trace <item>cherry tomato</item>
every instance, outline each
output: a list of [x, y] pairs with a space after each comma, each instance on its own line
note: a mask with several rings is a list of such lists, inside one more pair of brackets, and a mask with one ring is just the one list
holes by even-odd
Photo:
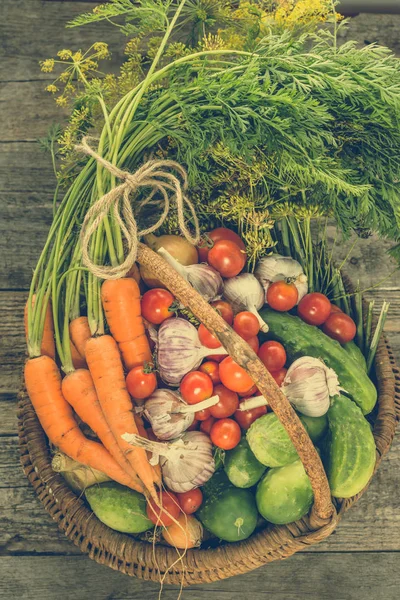
[[282, 280], [273, 283], [268, 287], [266, 299], [271, 308], [281, 312], [290, 310], [296, 305], [298, 298], [298, 291], [294, 283], [288, 283]]
[[215, 349], [220, 347], [221, 345], [220, 341], [201, 323], [198, 329], [198, 336], [201, 343], [206, 347], [211, 349]]
[[222, 276], [227, 278], [236, 276], [241, 272], [245, 265], [247, 257], [245, 251], [240, 249], [235, 243], [229, 240], [219, 240], [208, 253], [208, 263], [219, 272]]
[[199, 262], [207, 262], [208, 256], [209, 251], [217, 241], [222, 240], [229, 240], [235, 243], [240, 249], [245, 250], [245, 245], [241, 238], [233, 231], [224, 227], [220, 227], [206, 234], [205, 238], [198, 248]]
[[231, 305], [227, 302], [222, 300], [216, 300], [218, 301], [211, 302], [211, 306], [216, 310], [229, 325], [232, 325], [234, 317], [233, 309]]
[[324, 295], [317, 292], [316, 292], [305, 295], [298, 304], [298, 316], [308, 324], [318, 326], [323, 324], [329, 316], [331, 312], [331, 304], [328, 298]]
[[173, 316], [174, 312], [171, 308], [175, 300], [173, 295], [167, 290], [159, 288], [155, 288], [147, 291], [143, 296], [141, 302], [141, 308], [142, 316], [151, 323], [156, 325], [160, 324], [167, 319]]
[[211, 415], [210, 410], [210, 408], [206, 408], [196, 412], [195, 415], [195, 420], [203, 422], [209, 419]]
[[180, 392], [182, 397], [188, 404], [193, 405], [211, 397], [213, 390], [213, 386], [211, 378], [206, 374], [200, 371], [193, 371], [184, 376], [180, 385]]
[[126, 384], [129, 394], [133, 397], [139, 399], [144, 399], [149, 397], [153, 393], [157, 386], [157, 379], [154, 372], [146, 372], [146, 366], [140, 365], [133, 368], [128, 374], [126, 378]]
[[215, 417], [211, 416], [205, 420], [201, 422], [200, 426], [200, 430], [205, 433], [209, 435], [212, 427], [216, 420]]
[[219, 371], [221, 382], [229, 389], [235, 392], [244, 392], [252, 387], [254, 383], [251, 378], [244, 369], [237, 364], [232, 358], [228, 356], [221, 362]]
[[356, 326], [352, 318], [344, 313], [332, 313], [324, 323], [323, 328], [324, 333], [343, 344], [353, 340], [356, 334]]
[[263, 363], [270, 372], [277, 371], [285, 365], [287, 358], [286, 352], [282, 344], [276, 341], [270, 341], [265, 342], [261, 345], [258, 352], [258, 356]]
[[240, 398], [247, 398], [256, 394], [257, 392], [258, 394], [258, 389], [254, 383], [249, 389], [243, 392], [239, 392], [238, 394]]
[[201, 505], [203, 501], [203, 495], [199, 488], [194, 489], [186, 492], [176, 494], [182, 511], [187, 515], [192, 514], [198, 510]]
[[177, 496], [171, 492], [161, 491], [161, 506], [156, 505], [153, 499], [150, 499], [147, 504], [146, 510], [148, 518], [156, 525], [166, 527], [172, 524], [174, 518], [175, 520], [180, 516], [181, 510]]
[[279, 387], [281, 387], [287, 372], [287, 370], [286, 368], [282, 368], [277, 371], [271, 372], [271, 376], [272, 376]]
[[188, 431], [194, 431], [199, 429], [200, 421], [197, 419], [195, 419], [191, 425], [185, 430]]
[[259, 345], [259, 340], [257, 336], [255, 336], [246, 340], [247, 344], [251, 347], [253, 351], [257, 354], [259, 350], [260, 344]]
[[219, 365], [217, 362], [213, 361], [210, 360], [203, 363], [199, 368], [200, 371], [207, 374], [210, 378], [213, 384], [215, 385], [219, 383], [220, 383], [219, 372]]
[[218, 364], [222, 362], [226, 357], [227, 356], [226, 353], [225, 354], [207, 355], [206, 357], [208, 360], [217, 362]]
[[213, 417], [218, 418], [223, 418], [230, 417], [237, 409], [239, 405], [239, 399], [237, 394], [224, 386], [225, 385], [219, 384], [214, 387], [213, 394], [218, 396], [219, 400], [218, 404], [210, 407], [210, 412]]
[[260, 407], [243, 411], [239, 410], [236, 411], [233, 416], [243, 430], [247, 430], [254, 421], [260, 417], [267, 413], [267, 407], [265, 406]]
[[258, 320], [256, 316], [252, 313], [248, 311], [244, 311], [239, 313], [235, 316], [233, 324], [233, 328], [242, 338], [246, 340], [253, 337], [258, 335], [260, 329], [260, 325]]
[[237, 422], [229, 418], [226, 418], [217, 420], [211, 428], [210, 437], [214, 445], [225, 450], [229, 450], [237, 446], [241, 438], [241, 430]]
[[331, 314], [334, 313], [339, 313], [343, 312], [340, 307], [334, 304], [331, 304]]

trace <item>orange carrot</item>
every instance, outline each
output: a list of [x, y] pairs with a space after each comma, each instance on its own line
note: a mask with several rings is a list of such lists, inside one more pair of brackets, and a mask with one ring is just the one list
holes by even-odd
[[83, 368], [87, 365], [85, 360], [80, 354], [72, 341], [70, 339], [70, 344], [72, 363], [75, 369], [78, 369]]
[[45, 354], [37, 358], [29, 359], [25, 366], [25, 383], [30, 398], [40, 422], [51, 443], [55, 445], [66, 454], [78, 462], [102, 471], [114, 480], [133, 489], [137, 489], [136, 484], [116, 462], [102, 444], [90, 440], [85, 437], [79, 428], [70, 406], [66, 401], [62, 394], [60, 373], [55, 361]]
[[130, 370], [134, 367], [152, 361], [152, 357], [141, 314], [140, 295], [139, 287], [134, 279], [130, 278], [124, 278], [116, 280], [107, 280], [103, 283], [101, 291], [102, 301], [108, 324], [113, 337], [117, 341], [126, 369]]
[[[41, 354], [46, 355], [54, 359], [55, 357], [54, 325], [50, 301], [49, 301], [46, 308], [46, 312], [45, 317], [43, 334], [41, 344]], [[26, 339], [28, 339], [28, 300], [25, 305], [24, 314], [24, 322]], [[33, 295], [32, 300], [32, 306], [34, 306], [36, 297], [37, 296]]]
[[93, 431], [116, 461], [130, 477], [134, 479], [139, 487], [143, 488], [139, 479], [129, 462], [120, 448], [105, 418], [100, 405], [94, 385], [92, 377], [88, 369], [78, 369], [68, 374], [62, 381], [62, 392], [64, 397], [73, 408], [82, 421], [86, 423]]
[[72, 320], [69, 325], [69, 331], [71, 340], [75, 346], [82, 358], [86, 357], [85, 356], [85, 349], [86, 343], [91, 336], [91, 334], [88, 322], [88, 317], [82, 316]]
[[126, 388], [123, 368], [118, 347], [114, 339], [108, 335], [90, 339], [86, 345], [86, 360], [93, 379], [99, 401], [104, 415], [121, 449], [151, 495], [157, 503], [157, 493], [154, 486], [154, 481], [157, 477], [148, 460], [144, 449], [132, 446], [122, 439], [122, 435], [126, 433], [138, 434], [138, 429], [132, 412], [133, 406]]

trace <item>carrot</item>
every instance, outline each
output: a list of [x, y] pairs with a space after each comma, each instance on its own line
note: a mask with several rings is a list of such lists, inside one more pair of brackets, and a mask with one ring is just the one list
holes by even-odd
[[69, 373], [62, 381], [62, 392], [64, 397], [72, 407], [83, 422], [87, 424], [101, 441], [105, 447], [127, 474], [136, 481], [137, 485], [143, 489], [140, 480], [122, 451], [118, 445], [116, 440], [105, 418], [100, 405], [94, 385], [92, 377], [88, 369], [78, 369]]
[[116, 481], [133, 489], [137, 489], [137, 485], [116, 462], [107, 450], [99, 443], [87, 439], [79, 428], [70, 406], [66, 401], [62, 393], [60, 372], [54, 360], [45, 354], [37, 358], [29, 359], [25, 366], [25, 383], [30, 398], [40, 422], [51, 443], [55, 445], [63, 452], [75, 460], [81, 463], [103, 472]]
[[158, 502], [158, 497], [154, 485], [154, 481], [157, 477], [149, 462], [145, 451], [141, 448], [131, 446], [121, 437], [125, 433], [131, 433], [138, 434], [138, 429], [132, 412], [133, 406], [128, 392], [126, 388], [123, 367], [117, 345], [114, 339], [108, 335], [90, 339], [86, 345], [86, 360], [93, 379], [99, 401], [105, 417], [116, 439], [119, 446], [153, 498]]
[[75, 369], [78, 369], [86, 367], [86, 363], [85, 358], [81, 356], [73, 342], [70, 339], [70, 344], [72, 363]]
[[[46, 309], [43, 334], [41, 344], [41, 354], [46, 355], [54, 359], [55, 355], [54, 325], [50, 301], [48, 303]], [[28, 339], [28, 300], [25, 305], [24, 314], [24, 322], [26, 339]], [[34, 306], [36, 297], [35, 294], [32, 298], [32, 306]]]
[[85, 356], [85, 349], [86, 343], [91, 336], [91, 334], [88, 322], [88, 317], [82, 316], [72, 320], [69, 325], [70, 338], [82, 358], [86, 357]]
[[138, 285], [134, 279], [130, 278], [122, 278], [117, 280], [107, 280], [102, 284], [101, 293], [102, 301], [108, 324], [113, 337], [117, 341], [126, 369], [130, 370], [134, 367], [152, 361], [152, 357], [141, 314], [140, 297], [140, 293]]

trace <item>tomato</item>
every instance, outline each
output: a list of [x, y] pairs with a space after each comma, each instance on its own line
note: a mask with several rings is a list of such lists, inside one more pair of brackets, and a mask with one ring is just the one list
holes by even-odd
[[149, 397], [153, 393], [157, 386], [157, 379], [154, 372], [147, 372], [146, 367], [142, 365], [133, 368], [128, 374], [126, 378], [126, 384], [129, 394], [133, 397], [139, 399], [144, 399]]
[[257, 336], [255, 336], [246, 340], [247, 344], [251, 347], [253, 351], [257, 354], [259, 350], [259, 340]]
[[267, 413], [267, 407], [265, 406], [260, 407], [243, 411], [239, 410], [236, 411], [233, 416], [243, 430], [247, 430], [254, 421], [260, 417]]
[[247, 398], [254, 395], [258, 393], [258, 389], [254, 383], [249, 389], [243, 392], [239, 392], [238, 394], [240, 398]]
[[225, 352], [225, 354], [207, 355], [206, 358], [211, 361], [216, 361], [214, 362], [220, 363], [226, 358], [227, 354]]
[[332, 304], [331, 305], [331, 314], [334, 313], [339, 313], [343, 312], [339, 306]]
[[236, 276], [241, 272], [245, 265], [247, 257], [245, 251], [240, 249], [235, 243], [229, 240], [219, 240], [208, 253], [208, 263], [220, 273], [223, 277], [227, 278]]
[[259, 348], [258, 356], [263, 363], [270, 372], [277, 371], [282, 368], [285, 364], [287, 359], [286, 352], [282, 344], [276, 341], [267, 341], [261, 345], [260, 350]]
[[213, 361], [210, 360], [203, 363], [199, 368], [200, 371], [207, 374], [210, 378], [211, 379], [213, 384], [215, 385], [219, 383], [220, 383], [219, 372], [219, 365], [217, 362]]
[[199, 262], [207, 262], [208, 256], [209, 251], [217, 241], [222, 240], [229, 240], [236, 244], [240, 249], [245, 250], [245, 245], [241, 238], [233, 231], [224, 227], [220, 227], [206, 234], [205, 238], [198, 248]]
[[209, 419], [211, 415], [210, 410], [210, 408], [206, 408], [196, 412], [195, 415], [195, 420], [203, 422]]
[[210, 398], [213, 392], [213, 386], [211, 378], [207, 374], [200, 371], [193, 371], [184, 376], [180, 385], [180, 392], [183, 399], [190, 405], [196, 404], [206, 399]]
[[229, 325], [232, 325], [234, 317], [233, 309], [231, 305], [227, 302], [222, 300], [219, 300], [211, 302], [211, 306], [216, 310]]
[[242, 338], [246, 340], [253, 337], [258, 335], [260, 329], [260, 325], [258, 320], [256, 316], [252, 313], [248, 311], [244, 311], [239, 313], [235, 316], [233, 324], [233, 328]]
[[159, 441], [159, 440], [152, 429], [153, 428], [149, 428], [147, 429], [146, 430], [146, 435], [149, 440], [154, 441]]
[[201, 505], [203, 501], [203, 495], [200, 489], [197, 488], [195, 489], [182, 493], [178, 493], [177, 496], [181, 509], [185, 514], [192, 514], [198, 510]]
[[271, 375], [274, 379], [278, 386], [281, 387], [282, 384], [285, 378], [287, 371], [287, 369], [286, 368], [282, 368], [277, 371], [271, 372]]
[[338, 312], [336, 313], [332, 313], [324, 323], [323, 328], [324, 333], [343, 344], [353, 340], [356, 334], [356, 326], [352, 318], [344, 313]]
[[175, 520], [180, 516], [181, 510], [177, 496], [171, 492], [163, 491], [161, 493], [161, 506], [156, 505], [153, 499], [150, 499], [147, 504], [146, 510], [148, 518], [156, 525], [166, 527], [172, 524], [174, 518]]
[[294, 283], [288, 283], [282, 280], [272, 283], [267, 290], [266, 300], [272, 309], [283, 312], [292, 309], [296, 305], [298, 298], [298, 291]]
[[198, 336], [201, 343], [206, 347], [211, 349], [215, 349], [220, 347], [221, 345], [220, 341], [201, 323], [198, 329]]
[[329, 316], [331, 312], [331, 304], [328, 298], [324, 295], [318, 292], [314, 292], [304, 296], [299, 303], [297, 309], [299, 317], [308, 324], [317, 326], [323, 324]]
[[239, 399], [237, 394], [224, 386], [225, 385], [219, 384], [214, 387], [213, 394], [218, 396], [219, 400], [218, 404], [210, 407], [210, 412], [213, 417], [218, 418], [223, 418], [230, 417], [237, 409], [239, 405]]
[[214, 445], [225, 450], [229, 450], [237, 446], [241, 438], [241, 430], [237, 422], [229, 418], [226, 418], [217, 420], [211, 428], [210, 437]]
[[197, 419], [195, 419], [191, 425], [185, 430], [188, 431], [194, 431], [199, 429], [199, 427], [200, 421]]
[[244, 392], [252, 387], [254, 382], [244, 369], [237, 364], [232, 358], [228, 356], [221, 362], [219, 371], [221, 382], [229, 389], [235, 392]]
[[147, 291], [143, 296], [141, 302], [141, 311], [144, 318], [151, 323], [156, 325], [160, 324], [167, 319], [173, 316], [174, 311], [171, 307], [175, 300], [174, 296], [167, 290], [159, 288], [155, 288]]
[[215, 417], [211, 416], [205, 420], [201, 422], [200, 426], [200, 430], [208, 435], [209, 435], [212, 427], [216, 420]]

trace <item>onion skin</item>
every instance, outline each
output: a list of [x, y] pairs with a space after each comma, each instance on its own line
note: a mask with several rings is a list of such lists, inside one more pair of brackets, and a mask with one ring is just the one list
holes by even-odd
[[[180, 236], [170, 235], [163, 235], [158, 237], [153, 234], [149, 234], [144, 238], [147, 246], [156, 252], [162, 247], [166, 250], [182, 265], [187, 266], [198, 263], [198, 253], [196, 247], [194, 246], [184, 238]], [[150, 269], [141, 265], [140, 268], [140, 274], [142, 279], [149, 288], [159, 287], [165, 289], [166, 287], [160, 280], [155, 277]]]
[[203, 535], [203, 528], [201, 524], [194, 516], [182, 514], [178, 517], [177, 522], [163, 530], [162, 534], [166, 542], [175, 548], [184, 550], [200, 546]]

